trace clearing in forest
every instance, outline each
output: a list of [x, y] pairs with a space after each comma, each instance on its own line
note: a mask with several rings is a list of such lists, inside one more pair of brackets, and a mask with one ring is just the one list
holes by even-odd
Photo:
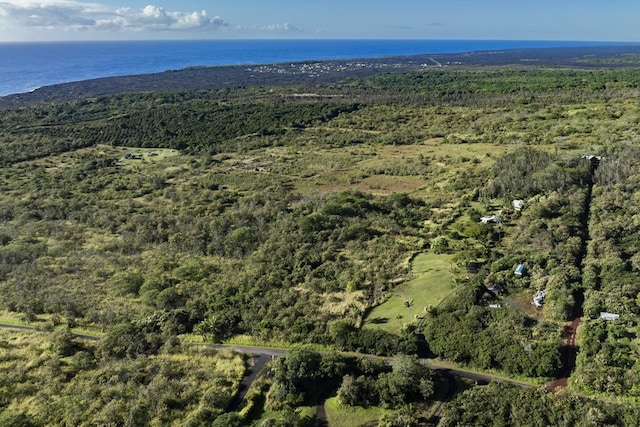
[[404, 282], [393, 289], [391, 294], [387, 301], [376, 307], [370, 312], [365, 320], [365, 327], [377, 327], [398, 334], [402, 325], [414, 320], [416, 316], [423, 316], [425, 312], [425, 307], [434, 307], [454, 291], [454, 285], [452, 269], [452, 255], [446, 254], [423, 253], [416, 256], [411, 263], [411, 279]]

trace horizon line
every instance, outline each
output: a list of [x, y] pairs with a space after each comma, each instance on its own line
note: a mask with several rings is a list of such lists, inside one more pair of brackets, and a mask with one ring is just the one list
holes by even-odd
[[240, 41], [260, 42], [265, 41], [334, 41], [413, 41], [435, 41], [490, 42], [528, 42], [551, 43], [587, 43], [610, 44], [640, 44], [640, 40], [635, 41], [615, 40], [571, 39], [520, 39], [498, 38], [390, 38], [379, 37], [357, 38], [350, 38], [330, 37], [328, 38], [180, 38], [119, 39], [95, 39], [79, 40], [71, 39], [49, 40], [14, 40], [0, 41], [0, 44], [31, 44], [40, 43], [44, 44], [57, 43], [84, 43], [153, 42], [202, 42], [209, 41], [213, 42]]

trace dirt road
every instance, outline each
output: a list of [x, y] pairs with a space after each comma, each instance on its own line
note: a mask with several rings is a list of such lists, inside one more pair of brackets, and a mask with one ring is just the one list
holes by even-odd
[[566, 345], [563, 349], [562, 354], [563, 369], [560, 378], [549, 384], [548, 387], [553, 390], [559, 387], [566, 387], [568, 384], [568, 380], [575, 367], [577, 354], [576, 337], [578, 328], [582, 322], [581, 318], [576, 318], [569, 324], [565, 328]]

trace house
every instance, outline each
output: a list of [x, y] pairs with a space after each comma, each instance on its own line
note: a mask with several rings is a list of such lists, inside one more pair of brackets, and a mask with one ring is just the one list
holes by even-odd
[[514, 273], [514, 275], [518, 277], [522, 277], [523, 276], [525, 272], [525, 268], [523, 264], [519, 264], [515, 270]]
[[500, 215], [492, 215], [490, 216], [481, 217], [480, 219], [480, 222], [484, 224], [488, 224], [489, 222], [498, 223], [502, 221], [502, 216]]
[[480, 222], [484, 224], [488, 224], [490, 222], [495, 222], [495, 215], [491, 215], [493, 216], [488, 216], [482, 217], [480, 218]]
[[601, 156], [593, 155], [589, 154], [585, 154], [581, 156], [583, 157], [581, 158], [586, 159], [590, 161], [592, 169], [596, 169], [599, 165], [601, 161], [604, 158]]
[[621, 315], [617, 314], [604, 312], [600, 312], [600, 318], [608, 321], [619, 320]]
[[493, 284], [485, 285], [485, 287], [491, 292], [497, 295], [503, 292], [505, 290], [499, 285]]
[[584, 154], [583, 153], [582, 158], [592, 161], [590, 162], [599, 162], [602, 160], [602, 156], [593, 155], [589, 154]]
[[524, 200], [513, 200], [512, 203], [512, 205], [515, 211], [521, 211], [524, 206]]
[[537, 308], [541, 308], [543, 304], [546, 294], [545, 290], [540, 290], [542, 291], [538, 291], [534, 297], [532, 302]]

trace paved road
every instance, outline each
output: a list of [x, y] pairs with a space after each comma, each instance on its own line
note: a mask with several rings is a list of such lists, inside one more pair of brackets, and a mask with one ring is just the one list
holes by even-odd
[[[210, 348], [222, 350], [226, 349], [248, 354], [254, 357], [254, 367], [250, 372], [259, 371], [270, 360], [276, 358], [285, 356], [289, 350], [287, 349], [244, 345], [195, 343], [188, 345], [197, 346], [205, 346]], [[422, 359], [433, 369], [441, 373], [471, 380], [476, 381], [480, 384], [485, 384], [491, 381], [497, 381], [508, 382], [523, 387], [528, 387], [528, 384], [488, 374], [472, 372], [464, 370], [451, 368], [446, 368], [438, 365], [437, 361], [432, 359]], [[19, 330], [29, 330], [33, 331], [37, 329], [31, 326], [0, 323], [0, 328]], [[75, 335], [81, 339], [96, 341], [101, 338], [91, 335], [76, 333]], [[365, 357], [368, 355], [360, 355]]]
[[447, 381], [447, 390], [445, 394], [442, 399], [438, 402], [432, 414], [432, 421], [436, 421], [440, 419], [442, 412], [442, 408], [444, 404], [450, 401], [454, 398], [458, 391], [458, 386], [456, 378], [452, 375], [447, 374], [445, 377]]
[[267, 363], [276, 356], [269, 356], [265, 354], [252, 354], [252, 362], [250, 368], [245, 373], [245, 375], [239, 387], [238, 391], [227, 407], [227, 412], [236, 412], [241, 408], [247, 393], [255, 381], [265, 368]]
[[[230, 403], [228, 410], [235, 411], [241, 407], [247, 392], [263, 370], [269, 361], [284, 356], [288, 353], [288, 349], [251, 346], [243, 345], [194, 343], [188, 345], [195, 346], [204, 346], [215, 349], [222, 350], [226, 349], [247, 354], [253, 356], [253, 362], [251, 367], [247, 372], [241, 383], [238, 393]], [[451, 381], [452, 377], [462, 378], [473, 381], [478, 385], [485, 385], [492, 381], [508, 382], [521, 387], [530, 387], [529, 384], [502, 378], [488, 374], [467, 371], [459, 369], [447, 368], [438, 365], [436, 360], [422, 359], [426, 361], [427, 365]], [[29, 326], [6, 324], [0, 323], [0, 328], [19, 330], [27, 330], [34, 331], [35, 327]], [[93, 341], [99, 340], [99, 337], [83, 334], [75, 334], [78, 338]], [[455, 387], [452, 395], [451, 388], [446, 398], [451, 399], [455, 393]]]
[[194, 344], [197, 345], [201, 345], [216, 349], [227, 349], [235, 351], [252, 355], [266, 356], [270, 358], [282, 357], [286, 355], [289, 350], [280, 348], [263, 347], [255, 346], [242, 345], [224, 344]]
[[436, 359], [423, 359], [426, 363], [428, 367], [445, 376], [452, 376], [473, 381], [478, 385], [485, 385], [492, 381], [512, 384], [524, 388], [535, 387], [529, 383], [485, 373], [476, 372], [468, 370], [448, 367], [443, 365]]
[[35, 328], [31, 326], [21, 325], [17, 325], [0, 323], [0, 328], [6, 329], [23, 330], [35, 330]]

